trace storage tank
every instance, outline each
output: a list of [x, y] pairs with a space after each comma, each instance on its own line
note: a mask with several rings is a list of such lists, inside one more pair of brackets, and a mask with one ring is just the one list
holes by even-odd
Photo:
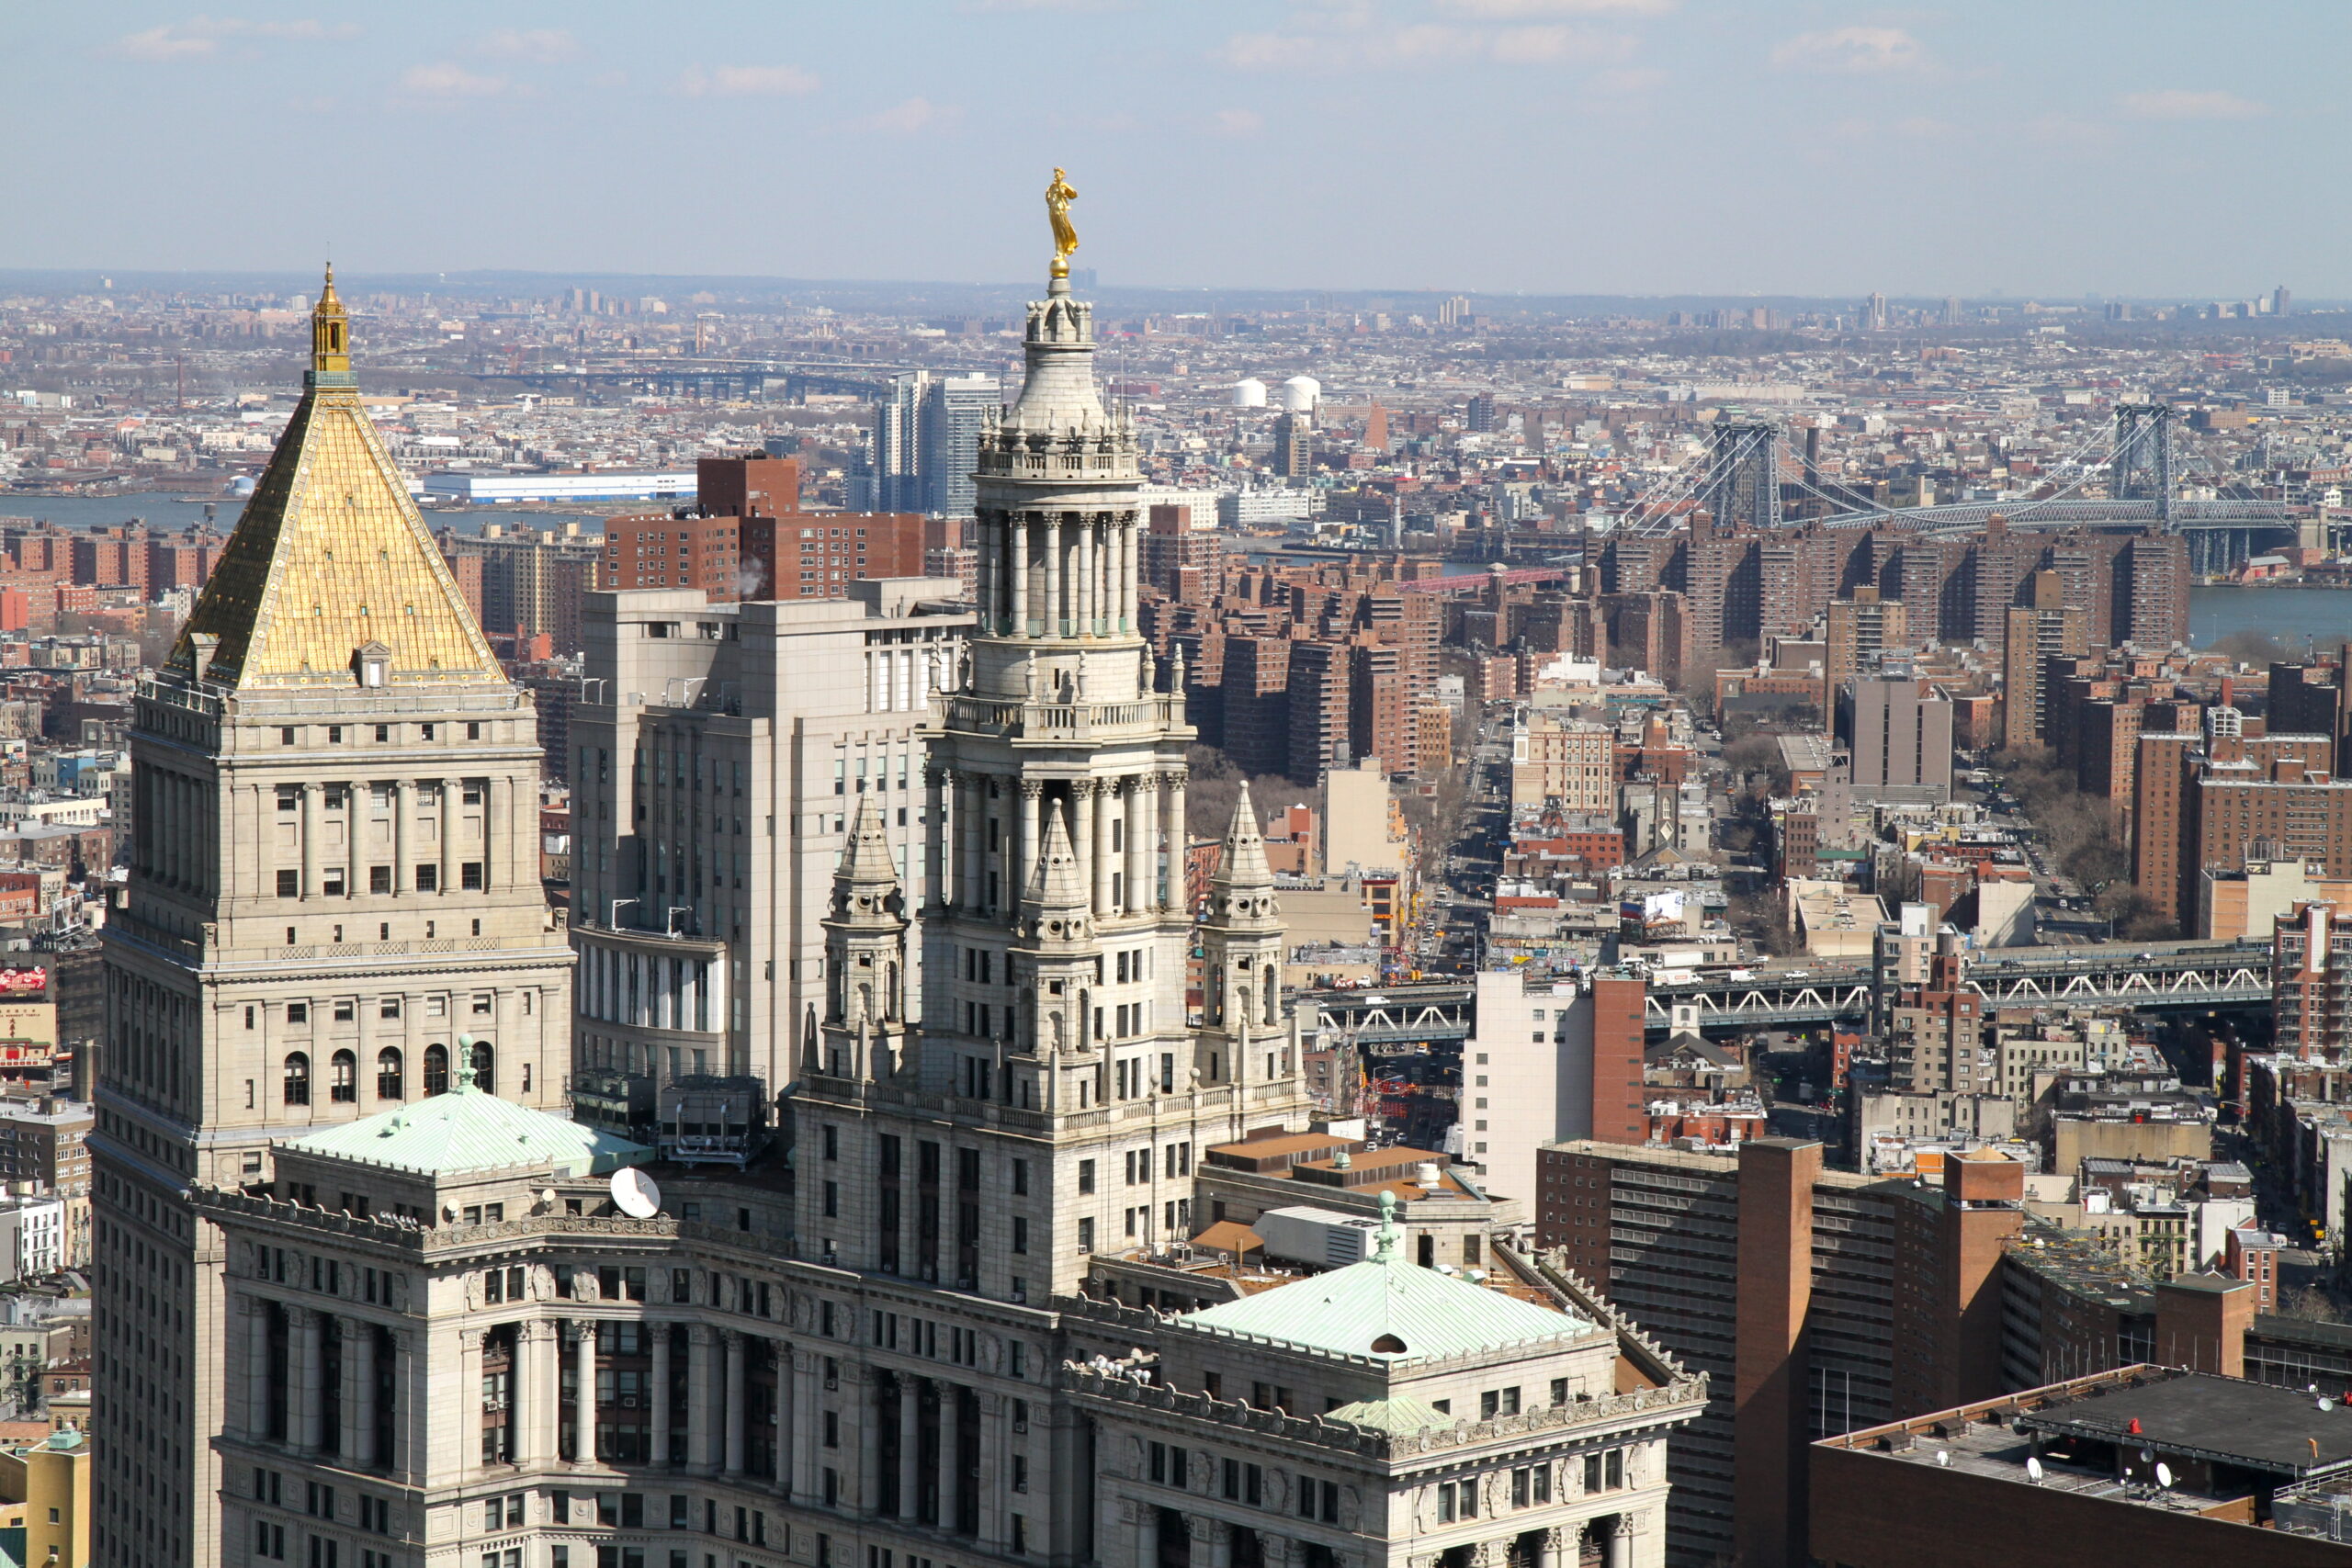
[[1266, 1253], [1271, 1257], [1336, 1269], [1362, 1261], [1369, 1255], [1379, 1223], [1373, 1219], [1303, 1205], [1266, 1211], [1250, 1224], [1264, 1242]]
[[1264, 382], [1254, 378], [1241, 379], [1232, 389], [1232, 406], [1238, 408], [1265, 408], [1268, 402], [1268, 389]]
[[1282, 390], [1282, 405], [1284, 411], [1294, 412], [1312, 412], [1318, 403], [1321, 391], [1319, 381], [1310, 377], [1299, 376], [1289, 378], [1283, 383]]

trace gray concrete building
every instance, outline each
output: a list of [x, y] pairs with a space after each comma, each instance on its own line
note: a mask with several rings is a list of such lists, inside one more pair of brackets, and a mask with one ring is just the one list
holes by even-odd
[[707, 604], [701, 590], [603, 591], [588, 596], [586, 680], [571, 718], [576, 944], [582, 958], [576, 1053], [580, 1065], [669, 1083], [690, 1075], [755, 1075], [775, 1091], [790, 1081], [813, 1026], [823, 962], [822, 920], [848, 826], [865, 799], [878, 802], [893, 863], [919, 902], [926, 894], [923, 728], [939, 717], [938, 693], [953, 685], [973, 617], [949, 580], [896, 579], [852, 582], [843, 600]]

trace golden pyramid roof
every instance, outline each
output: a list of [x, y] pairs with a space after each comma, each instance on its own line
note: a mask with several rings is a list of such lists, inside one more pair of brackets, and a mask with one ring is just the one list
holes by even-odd
[[345, 318], [330, 272], [313, 319], [313, 366], [296, 410], [187, 625], [169, 662], [193, 673], [200, 638], [212, 638], [202, 678], [238, 689], [356, 685], [360, 649], [373, 643], [390, 650], [388, 685], [442, 684], [506, 679], [362, 405], [348, 364]]

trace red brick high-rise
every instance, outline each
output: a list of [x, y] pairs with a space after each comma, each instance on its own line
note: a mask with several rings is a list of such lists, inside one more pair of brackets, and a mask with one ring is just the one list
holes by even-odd
[[705, 457], [697, 459], [697, 505], [702, 512], [742, 517], [761, 516], [775, 517], [801, 510], [801, 470], [798, 459], [749, 453], [735, 457]]
[[605, 555], [597, 586], [609, 590], [646, 588], [701, 588], [714, 602], [741, 599], [740, 563], [744, 520], [737, 515], [691, 516], [654, 513], [614, 517], [606, 523]]
[[743, 520], [741, 597], [753, 600], [843, 597], [850, 581], [864, 579], [922, 576], [925, 566], [925, 519], [921, 513], [797, 513], [776, 517], [752, 516]]

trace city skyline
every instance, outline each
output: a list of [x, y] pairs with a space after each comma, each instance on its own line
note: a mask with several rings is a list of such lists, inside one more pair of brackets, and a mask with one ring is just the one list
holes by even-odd
[[[1086, 246], [1075, 259], [1114, 286], [1606, 295], [2238, 296], [2284, 281], [2303, 299], [2351, 293], [2340, 217], [2298, 218], [2338, 115], [2321, 89], [2324, 47], [2278, 51], [2280, 35], [2319, 45], [2340, 19], [2313, 6], [2274, 7], [2275, 27], [2208, 31], [2187, 7], [1976, 8], [1964, 17], [1827, 4], [1784, 9], [1647, 0], [1379, 0], [1265, 8], [976, 0], [969, 3], [779, 17], [718, 6], [650, 38], [628, 30], [617, 8], [514, 6], [493, 28], [440, 4], [356, 23], [269, 5], [223, 18], [156, 5], [10, 18], [27, 115], [73, 126], [71, 174], [20, 178], [6, 268], [269, 270], [332, 249], [355, 275], [492, 269], [845, 279], [1014, 280], [1035, 270], [1037, 231], [1010, 218], [1003, 167], [1070, 164]], [[2270, 220], [2203, 225], [2195, 247], [2164, 244], [2142, 211], [2194, 209], [2202, 187]], [[973, 84], [1023, 77], [1054, 60], [1056, 90], [989, 105]]]

